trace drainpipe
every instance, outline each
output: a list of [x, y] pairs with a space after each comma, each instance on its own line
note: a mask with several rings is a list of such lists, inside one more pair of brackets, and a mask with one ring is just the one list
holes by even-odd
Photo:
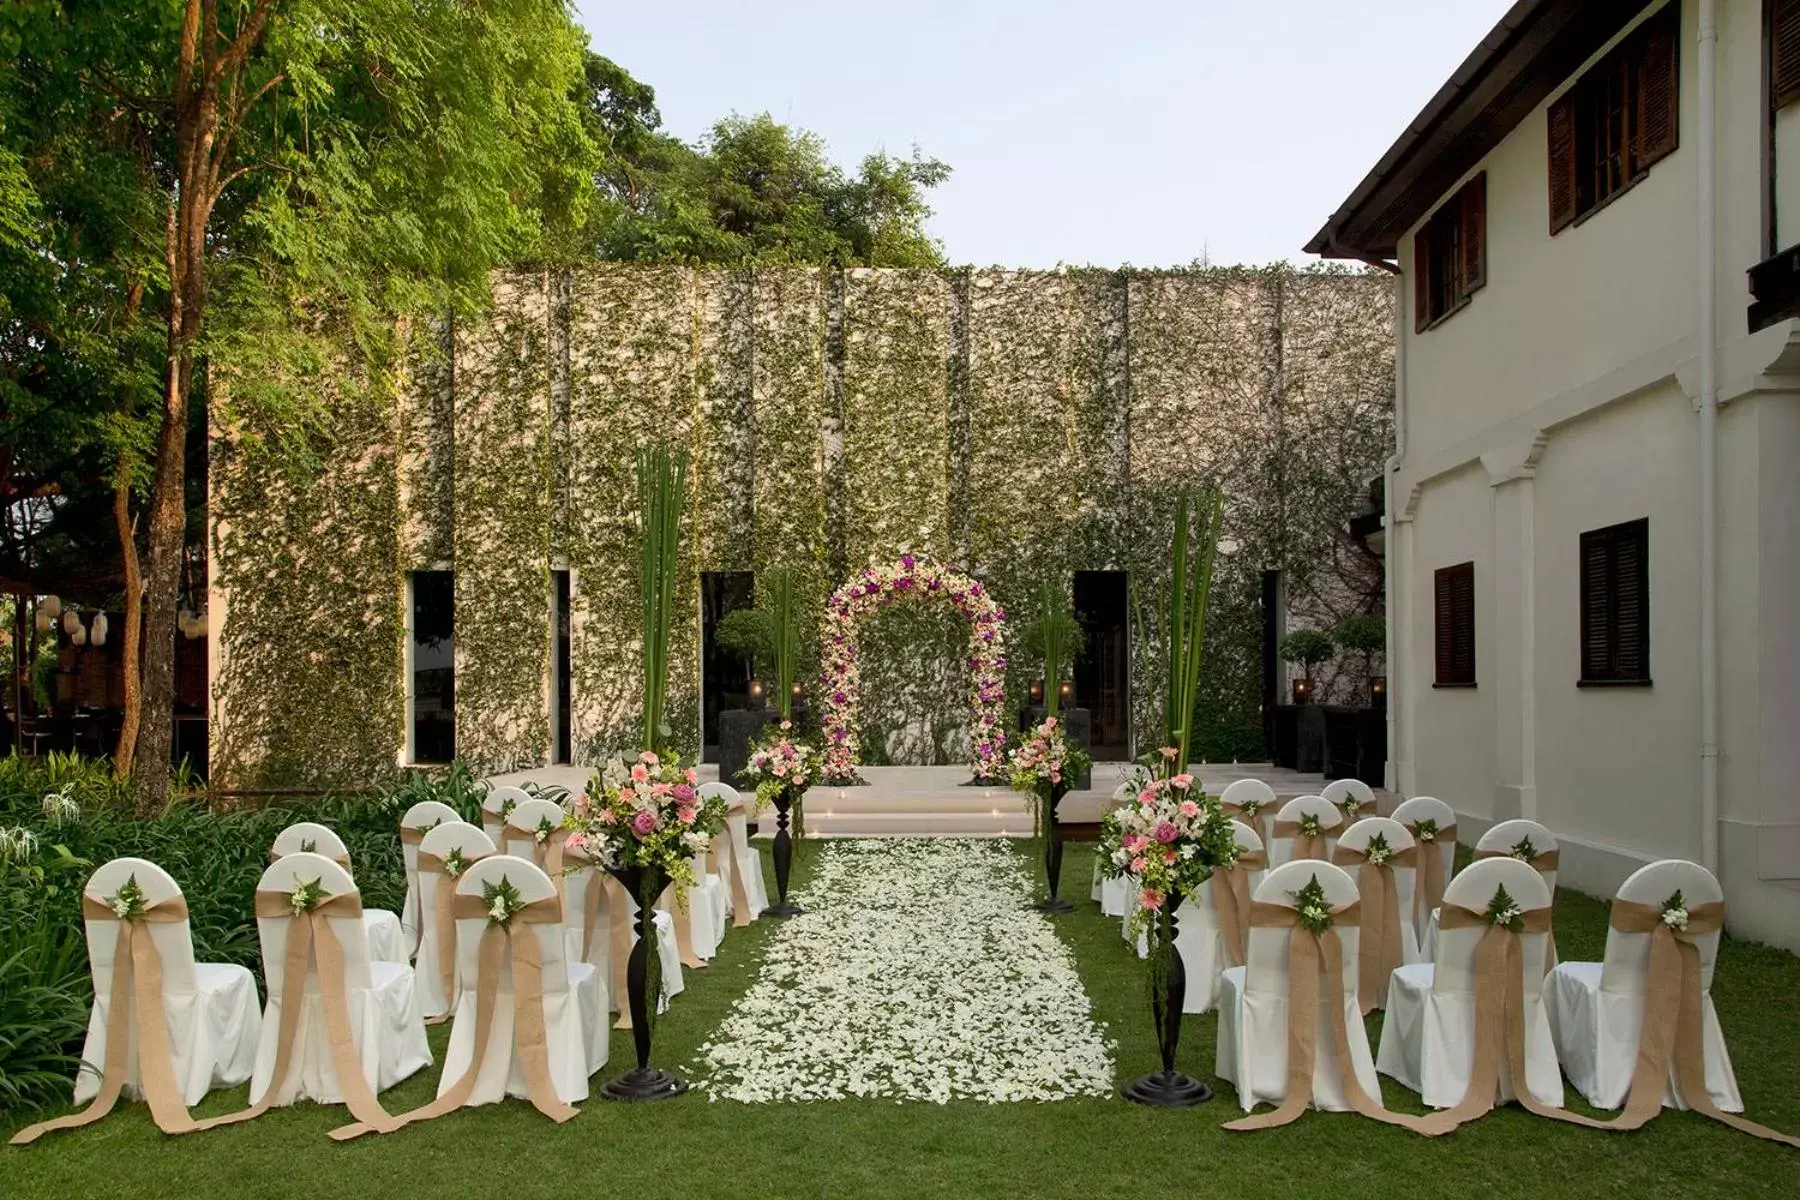
[[1717, 370], [1716, 201], [1717, 155], [1715, 110], [1716, 102], [1717, 0], [1700, 0], [1698, 21], [1697, 104], [1699, 359], [1698, 433], [1699, 479], [1701, 726], [1700, 730], [1701, 862], [1716, 875], [1720, 874], [1719, 697], [1717, 426], [1718, 395]]
[[1387, 744], [1387, 770], [1389, 789], [1399, 795], [1401, 790], [1398, 772], [1400, 696], [1411, 683], [1394, 669], [1396, 664], [1407, 665], [1406, 652], [1401, 649], [1399, 638], [1404, 633], [1396, 625], [1399, 591], [1407, 582], [1396, 577], [1397, 539], [1395, 477], [1405, 454], [1407, 422], [1405, 367], [1405, 310], [1406, 278], [1397, 268], [1393, 269], [1394, 302], [1394, 451], [1384, 465], [1383, 483], [1384, 571], [1384, 606], [1388, 684], [1386, 724]]

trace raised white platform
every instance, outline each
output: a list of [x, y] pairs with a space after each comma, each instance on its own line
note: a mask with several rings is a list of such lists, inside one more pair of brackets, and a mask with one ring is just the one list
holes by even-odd
[[[1032, 818], [1024, 796], [1003, 787], [968, 786], [970, 769], [959, 766], [861, 767], [867, 785], [852, 788], [818, 787], [807, 793], [806, 823], [809, 834], [817, 836], [1029, 836]], [[1276, 768], [1269, 764], [1206, 764], [1195, 769], [1208, 792], [1215, 795], [1231, 782], [1248, 776], [1266, 780], [1281, 798], [1318, 792], [1326, 783], [1322, 776]], [[1064, 821], [1098, 821], [1126, 764], [1096, 763], [1091, 789], [1071, 793], [1058, 809]], [[580, 792], [593, 772], [587, 767], [560, 766], [538, 768], [492, 777], [495, 783], [517, 783], [527, 780]], [[716, 767], [708, 763], [700, 768], [701, 779], [716, 779]], [[761, 824], [766, 837], [773, 829], [772, 817]]]

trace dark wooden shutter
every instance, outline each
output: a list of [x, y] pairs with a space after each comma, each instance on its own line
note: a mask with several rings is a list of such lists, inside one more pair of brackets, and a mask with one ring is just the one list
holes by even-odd
[[1575, 123], [1571, 96], [1566, 94], [1550, 106], [1547, 116], [1548, 138], [1548, 168], [1549, 228], [1552, 235], [1574, 222], [1577, 205], [1575, 135]]
[[1486, 177], [1483, 171], [1465, 184], [1460, 194], [1461, 206], [1463, 270], [1462, 290], [1465, 297], [1485, 284], [1485, 217]]
[[1434, 574], [1435, 606], [1435, 682], [1441, 686], [1475, 684], [1474, 576], [1472, 562], [1439, 569]]
[[1611, 678], [1611, 627], [1612, 593], [1607, 542], [1601, 530], [1581, 535], [1581, 678], [1589, 681]]
[[1642, 40], [1639, 60], [1638, 129], [1637, 168], [1640, 172], [1677, 149], [1679, 116], [1678, 92], [1679, 58], [1678, 54], [1680, 5], [1673, 3], [1646, 23], [1641, 32]]
[[1800, 98], [1800, 0], [1774, 0], [1770, 21], [1771, 52], [1770, 71], [1772, 105], [1778, 109]]
[[1581, 679], [1590, 683], [1647, 683], [1650, 679], [1649, 663], [1648, 521], [1643, 519], [1581, 534]]
[[1431, 221], [1427, 222], [1415, 235], [1412, 267], [1414, 284], [1415, 332], [1423, 332], [1432, 318], [1429, 310], [1431, 270], [1430, 241]]

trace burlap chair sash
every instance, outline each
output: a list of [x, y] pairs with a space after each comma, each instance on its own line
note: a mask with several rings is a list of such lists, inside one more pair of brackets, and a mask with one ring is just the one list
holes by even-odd
[[1251, 906], [1249, 872], [1267, 868], [1266, 854], [1260, 851], [1243, 851], [1232, 867], [1215, 869], [1210, 877], [1209, 885], [1218, 922], [1232, 965], [1241, 966], [1246, 963], [1245, 950]]
[[131, 919], [120, 918], [109, 906], [85, 894], [82, 898], [83, 917], [90, 922], [115, 922], [117, 927], [106, 1027], [106, 1048], [99, 1091], [88, 1107], [78, 1112], [29, 1126], [12, 1136], [11, 1145], [28, 1144], [48, 1132], [88, 1125], [107, 1115], [118, 1102], [129, 1067], [134, 1015], [140, 1085], [157, 1127], [166, 1134], [184, 1134], [198, 1127], [187, 1109], [176, 1078], [162, 997], [162, 961], [148, 925], [184, 921], [189, 917], [185, 900], [178, 895], [148, 906]]
[[1405, 965], [1397, 884], [1395, 868], [1416, 868], [1418, 857], [1417, 846], [1394, 851], [1380, 864], [1370, 862], [1366, 849], [1360, 850], [1340, 845], [1335, 849], [1332, 861], [1339, 866], [1358, 868], [1359, 893], [1364, 915], [1362, 926], [1364, 934], [1359, 950], [1358, 994], [1360, 1011], [1365, 1015], [1384, 1004], [1389, 979], [1393, 971]]
[[[440, 983], [448, 1010], [445, 1014], [425, 1019], [427, 1024], [438, 1024], [448, 1020], [455, 1007], [454, 971], [457, 942], [453, 903], [457, 876], [451, 875], [443, 857], [422, 851], [418, 856], [418, 871], [421, 875], [430, 874], [441, 877], [435, 887], [433, 904], [435, 936], [434, 950]], [[475, 861], [488, 856], [488, 852], [478, 850], [464, 855], [465, 863], [472, 865]]]
[[749, 926], [758, 914], [751, 911], [751, 904], [744, 876], [745, 864], [736, 860], [736, 842], [729, 823], [730, 818], [742, 814], [747, 821], [750, 806], [748, 800], [741, 799], [728, 809], [728, 824], [714, 843], [724, 842], [725, 852], [733, 857], [730, 870], [734, 928]]
[[289, 917], [283, 950], [282, 1014], [276, 1041], [276, 1060], [263, 1097], [246, 1109], [197, 1123], [204, 1130], [257, 1118], [275, 1105], [293, 1068], [296, 1033], [304, 1006], [309, 967], [316, 961], [329, 1050], [343, 1100], [353, 1117], [375, 1129], [397, 1128], [396, 1120], [382, 1108], [364, 1075], [348, 1009], [343, 948], [330, 924], [330, 918], [360, 919], [363, 911], [360, 893], [354, 890], [323, 898], [303, 913], [295, 914], [290, 892], [258, 889], [255, 894], [255, 915], [260, 918]]
[[[1333, 911], [1333, 926], [1320, 934], [1301, 926], [1297, 909], [1281, 904], [1252, 902], [1249, 922], [1252, 927], [1289, 928], [1287, 1067], [1286, 1089], [1281, 1105], [1272, 1112], [1247, 1116], [1223, 1125], [1230, 1131], [1253, 1131], [1291, 1124], [1311, 1106], [1320, 1005], [1325, 1007], [1334, 1045], [1330, 1048], [1346, 1095], [1354, 1111], [1366, 1117], [1417, 1131], [1420, 1119], [1388, 1110], [1362, 1090], [1350, 1053], [1347, 1024], [1343, 1009], [1343, 946], [1337, 930], [1362, 924], [1362, 905], [1357, 901]], [[1321, 996], [1321, 974], [1324, 978], [1326, 995]]]
[[691, 913], [685, 900], [671, 884], [658, 900], [659, 907], [665, 900], [673, 923], [679, 960], [685, 968], [702, 968], [708, 966], [708, 961], [697, 954], [693, 943]]
[[[489, 1049], [503, 966], [510, 955], [515, 1012], [514, 1037], [530, 1102], [540, 1112], [560, 1124], [573, 1118], [579, 1111], [557, 1097], [549, 1067], [547, 1024], [543, 1003], [542, 948], [537, 934], [526, 926], [562, 923], [562, 904], [553, 896], [525, 904], [504, 924], [488, 921], [479, 942], [474, 1044], [471, 1062], [461, 1077], [434, 1102], [393, 1118], [388, 1129], [363, 1120], [333, 1131], [331, 1137], [342, 1142], [369, 1132], [389, 1132], [402, 1126], [436, 1118], [463, 1106], [470, 1096]], [[489, 906], [478, 896], [457, 894], [453, 906], [454, 919], [487, 918]]]
[[1624, 933], [1648, 934], [1651, 938], [1643, 1012], [1633, 1076], [1622, 1114], [1605, 1128], [1628, 1130], [1640, 1128], [1659, 1114], [1671, 1072], [1689, 1109], [1758, 1138], [1800, 1148], [1800, 1138], [1718, 1109], [1706, 1086], [1703, 1040], [1703, 1001], [1700, 953], [1692, 939], [1723, 928], [1724, 906], [1721, 901], [1689, 907], [1685, 931], [1665, 924], [1661, 907], [1614, 899], [1609, 918], [1610, 927]]
[[1440, 846], [1446, 842], [1454, 845], [1458, 829], [1454, 823], [1438, 827], [1432, 839], [1422, 837], [1419, 822], [1403, 822], [1404, 826], [1414, 838], [1418, 855], [1415, 895], [1415, 911], [1422, 915], [1441, 907], [1446, 881]]
[[[347, 854], [321, 855], [343, 868], [348, 872], [352, 870], [351, 861]], [[268, 862], [273, 863], [287, 856], [283, 853], [271, 848], [268, 857]]]
[[1254, 813], [1246, 812], [1242, 804], [1221, 802], [1221, 809], [1228, 816], [1243, 823], [1256, 832], [1259, 840], [1266, 846], [1269, 839], [1267, 828], [1267, 818], [1271, 805], [1266, 803], [1258, 806]]
[[[1528, 859], [1519, 859], [1542, 875], [1559, 870], [1560, 853], [1557, 849], [1539, 853]], [[1554, 930], [1551, 930], [1547, 939], [1544, 963], [1546, 975], [1555, 967], [1558, 959]], [[1476, 849], [1471, 856], [1473, 860], [1516, 857], [1507, 849]]]
[[1309, 836], [1302, 834], [1302, 822], [1277, 819], [1274, 824], [1274, 837], [1292, 839], [1292, 851], [1288, 860], [1314, 860], [1323, 861], [1327, 858], [1326, 849], [1330, 831], [1322, 829], [1318, 834]]

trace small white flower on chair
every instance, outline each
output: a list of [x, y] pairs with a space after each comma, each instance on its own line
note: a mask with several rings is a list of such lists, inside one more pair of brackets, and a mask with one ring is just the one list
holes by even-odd
[[1661, 916], [1662, 924], [1684, 934], [1688, 929], [1689, 916], [1682, 893], [1678, 890], [1665, 902]]

